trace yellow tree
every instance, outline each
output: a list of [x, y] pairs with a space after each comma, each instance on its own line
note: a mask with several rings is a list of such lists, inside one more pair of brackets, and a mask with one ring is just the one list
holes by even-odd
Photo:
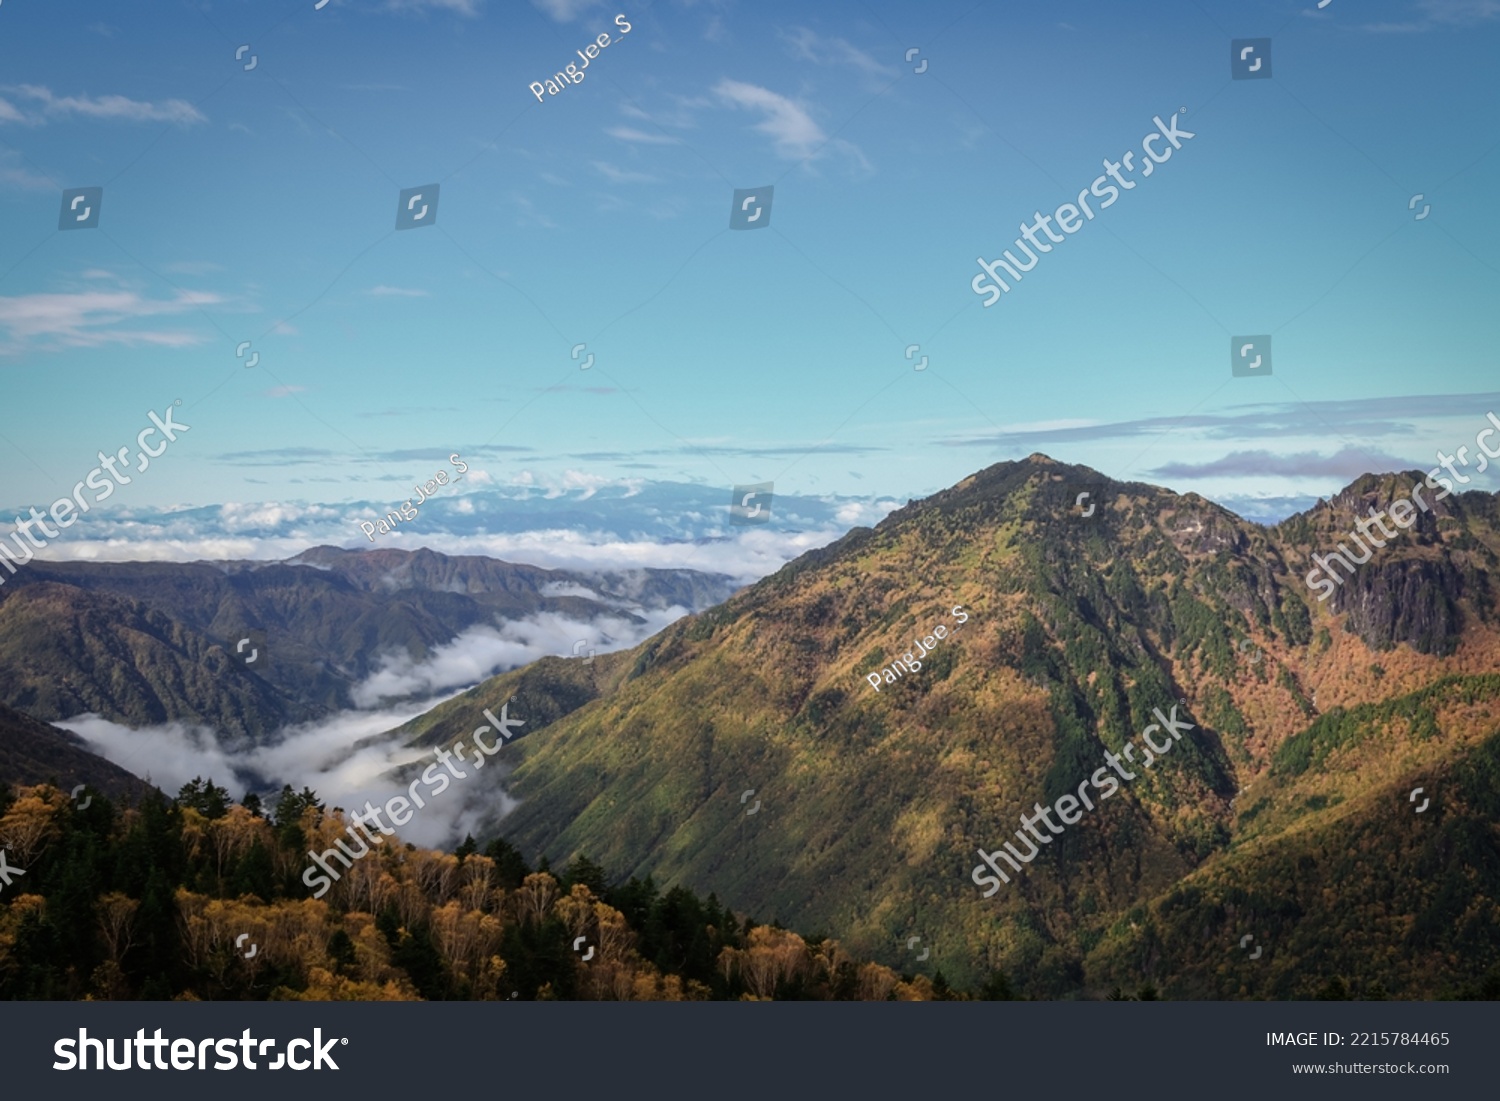
[[110, 892], [100, 898], [97, 908], [100, 928], [110, 961], [119, 964], [133, 943], [134, 918], [140, 902], [120, 892]]
[[0, 820], [0, 846], [9, 849], [23, 868], [44, 852], [59, 832], [58, 817], [68, 802], [62, 793], [48, 784], [36, 787], [20, 789], [18, 797]]
[[553, 903], [559, 893], [558, 883], [549, 873], [537, 872], [526, 876], [521, 886], [512, 895], [518, 918], [525, 925], [537, 924], [545, 920], [552, 908]]

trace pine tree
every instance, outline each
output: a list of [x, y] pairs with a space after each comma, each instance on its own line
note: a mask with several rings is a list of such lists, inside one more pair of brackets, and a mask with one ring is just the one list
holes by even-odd
[[1016, 1000], [1016, 997], [1007, 979], [1003, 973], [997, 970], [992, 970], [987, 979], [978, 992], [977, 1000], [988, 1000], [1003, 1001]]
[[1339, 976], [1333, 976], [1315, 996], [1315, 1000], [1340, 1001], [1351, 1000], [1347, 986]]
[[230, 802], [228, 791], [213, 784], [211, 779], [205, 780], [196, 776], [193, 781], [183, 785], [176, 800], [179, 806], [192, 807], [211, 820], [223, 817], [227, 813]]
[[356, 951], [354, 943], [345, 930], [341, 928], [332, 933], [327, 946], [328, 955], [335, 969], [342, 973], [347, 973], [354, 967], [356, 960]]
[[517, 849], [502, 838], [496, 838], [487, 845], [483, 854], [494, 861], [497, 885], [507, 890], [513, 890], [519, 887], [531, 870]]
[[580, 853], [570, 863], [564, 873], [561, 882], [564, 892], [570, 890], [573, 885], [581, 883], [589, 888], [596, 898], [603, 898], [607, 888], [604, 869], [585, 855]]

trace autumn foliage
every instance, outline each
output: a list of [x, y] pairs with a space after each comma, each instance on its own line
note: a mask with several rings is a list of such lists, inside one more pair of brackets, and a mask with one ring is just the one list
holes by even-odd
[[601, 868], [580, 857], [562, 875], [528, 868], [515, 849], [499, 840], [480, 853], [471, 841], [450, 854], [389, 841], [358, 861], [323, 899], [311, 899], [299, 879], [309, 849], [326, 849], [347, 825], [339, 810], [325, 812], [313, 793], [285, 790], [273, 817], [229, 801], [223, 790], [197, 780], [171, 801], [153, 791], [138, 807], [118, 809], [97, 794], [84, 809], [49, 785], [0, 792], [0, 843], [18, 874], [0, 893], [0, 997], [66, 999], [504, 1000], [513, 998], [614, 1000], [799, 999], [925, 1000], [953, 996], [944, 985], [851, 958], [837, 943], [739, 919], [711, 896], [706, 902], [680, 887], [661, 894], [649, 879], [608, 887]]

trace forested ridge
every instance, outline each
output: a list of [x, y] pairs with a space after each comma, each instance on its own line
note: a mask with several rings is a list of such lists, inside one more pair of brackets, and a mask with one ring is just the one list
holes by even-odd
[[74, 799], [51, 785], [0, 789], [0, 843], [5, 849], [11, 882], [0, 885], [0, 999], [283, 1000], [725, 1000], [941, 1000], [1010, 998], [1009, 986], [998, 974], [976, 992], [953, 991], [940, 974], [903, 976], [884, 966], [855, 959], [834, 941], [755, 922], [678, 886], [661, 892], [649, 877], [610, 885], [602, 868], [581, 855], [560, 872], [531, 868], [513, 846], [497, 838], [481, 850], [471, 839], [449, 854], [388, 840], [352, 866], [330, 893], [314, 900], [301, 879], [310, 851], [324, 851], [346, 828], [342, 813], [325, 809], [313, 791], [286, 788], [267, 814], [253, 795], [235, 804], [224, 789], [200, 779], [184, 786], [174, 800], [152, 789], [134, 806], [119, 806], [91, 790]]

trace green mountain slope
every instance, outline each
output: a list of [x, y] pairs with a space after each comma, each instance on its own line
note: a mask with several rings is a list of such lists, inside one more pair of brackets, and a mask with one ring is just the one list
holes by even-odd
[[[805, 929], [825, 930], [860, 952], [899, 966], [913, 934], [933, 947], [932, 963], [966, 982], [997, 966], [1035, 995], [1066, 996], [1114, 979], [1225, 994], [1224, 986], [1136, 957], [1127, 980], [1119, 954], [1098, 956], [1126, 916], [1218, 867], [1259, 875], [1236, 857], [1239, 837], [1291, 851], [1335, 798], [1317, 787], [1332, 766], [1322, 743], [1344, 739], [1322, 712], [1419, 693], [1446, 676], [1499, 669], [1490, 568], [1498, 545], [1493, 498], [1472, 494], [1436, 504], [1429, 528], [1409, 531], [1324, 605], [1304, 583], [1307, 550], [1352, 527], [1369, 485], [1272, 530], [1247, 523], [1209, 502], [1036, 457], [995, 466], [801, 559], [707, 613], [681, 621], [631, 652], [595, 662], [563, 702], [537, 707], [523, 737], [501, 753], [518, 806], [498, 826], [509, 840], [558, 862], [583, 852], [606, 866], [684, 884]], [[978, 856], [1015, 837], [1021, 816], [1070, 792], [1172, 708], [1194, 726], [1165, 756], [1053, 840], [990, 899], [969, 878]], [[1500, 703], [1485, 696], [1441, 711], [1439, 740], [1403, 711], [1371, 717], [1366, 771], [1338, 776], [1342, 800], [1373, 798], [1406, 773], [1457, 761], [1500, 726]], [[426, 742], [457, 739], [514, 694], [511, 715], [527, 719], [522, 684], [539, 693], [556, 673], [535, 667], [493, 680], [413, 723], [408, 733]], [[952, 631], [914, 671], [868, 681], [941, 625]], [[1427, 975], [1424, 990], [1461, 978], [1453, 967]], [[1086, 518], [1076, 501], [1085, 488], [1099, 507]], [[1388, 502], [1401, 479], [1372, 480]]]

